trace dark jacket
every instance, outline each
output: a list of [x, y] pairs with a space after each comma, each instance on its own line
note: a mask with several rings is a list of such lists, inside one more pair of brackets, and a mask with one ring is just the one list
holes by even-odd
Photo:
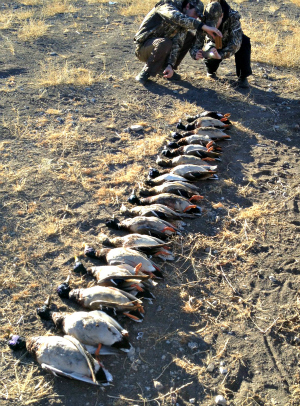
[[182, 5], [183, 1], [168, 1], [162, 0], [147, 14], [133, 40], [137, 43], [137, 48], [141, 47], [146, 40], [153, 38], [167, 38], [171, 39], [173, 44], [171, 50], [168, 61], [168, 64], [174, 65], [177, 59], [179, 52], [182, 47], [186, 37], [188, 30], [199, 30], [203, 32], [201, 29], [203, 25], [201, 21], [187, 16], [182, 13], [183, 10]]

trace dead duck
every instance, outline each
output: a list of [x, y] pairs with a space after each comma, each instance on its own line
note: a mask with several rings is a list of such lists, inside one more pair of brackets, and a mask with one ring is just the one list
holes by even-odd
[[115, 349], [129, 353], [132, 347], [128, 340], [128, 332], [114, 319], [104, 312], [97, 310], [90, 312], [77, 312], [73, 313], [61, 312], [51, 312], [50, 305], [51, 298], [49, 297], [43, 306], [37, 309], [37, 313], [42, 320], [52, 320], [56, 327], [63, 332], [76, 338], [80, 343], [85, 345], [89, 352], [96, 355], [108, 355], [116, 353]]
[[68, 279], [57, 287], [57, 294], [62, 298], [70, 299], [85, 308], [91, 310], [100, 310], [103, 308], [113, 309], [114, 312], [119, 312], [133, 320], [139, 322], [143, 321], [144, 308], [143, 310], [142, 301], [131, 294], [112, 287], [96, 286], [84, 289], [71, 289], [69, 283]]
[[231, 136], [225, 133], [224, 130], [218, 129], [213, 127], [201, 128], [203, 127], [190, 131], [188, 131], [182, 134], [177, 133], [172, 137], [176, 140], [182, 139], [190, 136], [195, 135], [201, 136], [203, 140], [207, 140], [209, 138], [210, 140], [217, 141], [227, 140], [231, 139]]
[[[126, 215], [133, 216], [137, 216], [152, 217], [154, 216], [167, 221], [172, 221], [172, 225], [179, 229], [179, 230], [183, 229], [186, 224], [179, 220], [185, 217], [191, 218], [195, 217], [187, 213], [179, 213], [162, 204], [150, 204], [152, 205], [141, 206], [137, 206], [133, 208], [129, 209], [123, 205], [121, 208], [122, 213]], [[174, 220], [176, 221], [174, 224]]]
[[101, 259], [105, 260], [110, 265], [114, 265], [127, 264], [135, 268], [138, 264], [142, 264], [140, 271], [144, 273], [149, 274], [154, 277], [159, 278], [163, 278], [163, 275], [159, 267], [145, 255], [130, 248], [122, 248], [124, 247], [110, 249], [108, 248], [101, 249], [97, 251], [90, 247], [86, 247], [84, 252], [86, 256], [95, 259]]
[[[148, 189], [141, 188], [139, 191], [139, 194], [144, 197], [147, 196], [151, 196], [163, 193], [169, 193], [178, 195], [187, 198], [189, 198], [196, 194], [200, 192], [199, 188], [193, 184], [186, 182], [174, 181], [176, 182], [166, 182], [161, 185], [156, 186], [152, 188]], [[175, 214], [178, 216], [178, 213]]]
[[[145, 182], [146, 184], [150, 186], [159, 185], [165, 182], [170, 182], [177, 181], [188, 182], [188, 180], [181, 176], [175, 175], [171, 173], [167, 172], [169, 173], [165, 173], [155, 178], [154, 179], [154, 180], [148, 178]], [[164, 150], [162, 153], [164, 154]]]
[[223, 129], [229, 128], [231, 124], [228, 124], [228, 119], [226, 118], [221, 118], [220, 120], [215, 118], [209, 117], [200, 117], [192, 123], [185, 126], [180, 121], [177, 125], [177, 129], [188, 131], [193, 130], [202, 127], [211, 127]]
[[[181, 176], [190, 181], [193, 181], [204, 180], [213, 176], [216, 172], [217, 167], [200, 165], [191, 165], [185, 164], [183, 165], [179, 165], [171, 169], [172, 170], [168, 173], [175, 175], [176, 176]], [[150, 180], [149, 177], [148, 180]]]
[[[149, 287], [153, 284], [151, 284], [150, 276], [139, 272], [138, 267], [134, 268], [127, 265], [127, 267], [120, 265], [107, 265], [103, 266], [94, 266], [89, 268], [89, 272], [96, 280], [98, 285], [102, 286], [106, 286], [115, 287], [119, 289], [130, 293], [137, 297], [151, 300], [155, 298], [153, 294], [149, 291]], [[127, 269], [129, 268], [133, 270]]]
[[193, 213], [201, 213], [201, 208], [194, 204], [191, 204], [191, 200], [198, 201], [204, 198], [198, 195], [195, 195], [188, 200], [180, 196], [174, 195], [170, 193], [163, 193], [158, 195], [157, 195], [139, 199], [139, 204], [143, 205], [160, 204], [164, 205], [180, 213], [190, 212]]
[[[137, 249], [143, 252], [148, 255], [156, 256], [164, 260], [174, 260], [174, 258], [168, 244], [162, 240], [157, 237], [135, 233], [121, 237], [109, 238], [103, 234], [99, 236], [99, 239], [102, 240], [102, 244], [110, 246]], [[118, 266], [125, 267], [132, 273], [136, 269], [128, 265], [124, 264]]]
[[176, 157], [180, 155], [193, 155], [202, 158], [202, 160], [206, 160], [208, 158], [213, 158], [216, 160], [220, 160], [220, 153], [211, 151], [208, 149], [202, 146], [198, 145], [185, 145], [187, 146], [182, 146], [176, 149], [171, 150], [167, 149], [163, 149], [162, 154], [166, 157], [171, 158]]
[[183, 165], [187, 164], [208, 166], [215, 165], [216, 162], [214, 158], [206, 158], [206, 160], [204, 160], [198, 157], [191, 155], [180, 155], [171, 159], [164, 159], [159, 156], [157, 157], [156, 162], [159, 166], [164, 167], [174, 167], [179, 165]]
[[17, 336], [13, 336], [8, 345], [11, 349], [18, 350], [22, 346], [26, 346], [27, 351], [34, 356], [43, 369], [47, 370], [54, 374], [96, 385], [109, 385], [113, 380], [112, 376], [98, 360], [98, 362], [93, 358], [79, 341], [74, 337], [67, 335], [63, 337], [55, 336], [46, 336], [32, 337], [27, 339]]
[[231, 115], [230, 113], [224, 113], [226, 114], [216, 111], [203, 111], [203, 112], [193, 116], [188, 116], [186, 120], [190, 123], [201, 117], [209, 117], [214, 118], [219, 120], [223, 119], [227, 119], [229, 122], [228, 118], [229, 119]]
[[195, 134], [187, 137], [182, 138], [176, 142], [171, 142], [167, 144], [167, 147], [171, 149], [179, 148], [180, 146], [187, 145], [195, 144], [204, 146], [205, 147], [210, 150], [217, 151], [222, 151], [222, 148], [215, 143], [215, 141], [211, 140], [203, 139], [204, 137], [200, 135]]
[[133, 233], [153, 235], [159, 238], [165, 238], [169, 236], [177, 234], [180, 235], [178, 228], [172, 224], [158, 217], [154, 217], [153, 215], [149, 217], [140, 215], [134, 218], [131, 218], [120, 221], [118, 219], [114, 219], [106, 222], [107, 227], [119, 230], [127, 230]]

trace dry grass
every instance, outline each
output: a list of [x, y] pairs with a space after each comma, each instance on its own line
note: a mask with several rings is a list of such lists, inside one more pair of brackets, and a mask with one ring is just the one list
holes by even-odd
[[90, 85], [96, 81], [95, 74], [91, 70], [81, 67], [75, 67], [71, 64], [66, 61], [63, 66], [52, 62], [47, 63], [43, 63], [40, 65], [40, 69], [36, 74], [36, 82], [37, 86], [46, 86], [71, 85], [69, 84], [80, 86]]
[[298, 22], [287, 19], [281, 19], [276, 26], [273, 23], [266, 21], [252, 19], [247, 20], [243, 20], [242, 24], [245, 34], [250, 36], [252, 45], [252, 59], [253, 61], [291, 68], [291, 67], [298, 68], [300, 61], [300, 53], [296, 50], [300, 50], [300, 30]]
[[140, 0], [122, 0], [121, 3], [122, 3], [122, 7], [120, 11], [121, 14], [125, 16], [143, 16], [147, 14], [147, 12], [151, 10], [157, 2], [154, 0], [144, 0], [146, 1]]
[[52, 1], [45, 4], [44, 5], [42, 11], [42, 15], [45, 17], [52, 17], [57, 14], [70, 13], [75, 13], [77, 10], [74, 5], [70, 4], [70, 0], [52, 0]]
[[49, 26], [44, 20], [32, 19], [30, 19], [27, 23], [27, 21], [23, 23], [23, 25], [19, 28], [18, 32], [18, 36], [20, 39], [25, 41], [34, 40], [43, 36], [47, 33]]

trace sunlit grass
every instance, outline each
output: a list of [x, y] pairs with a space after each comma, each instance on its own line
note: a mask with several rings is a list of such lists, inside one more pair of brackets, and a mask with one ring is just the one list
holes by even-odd
[[49, 25], [43, 20], [30, 19], [27, 23], [27, 21], [19, 28], [18, 33], [18, 37], [22, 40], [26, 41], [30, 40], [34, 40], [41, 37], [45, 35], [49, 27]]

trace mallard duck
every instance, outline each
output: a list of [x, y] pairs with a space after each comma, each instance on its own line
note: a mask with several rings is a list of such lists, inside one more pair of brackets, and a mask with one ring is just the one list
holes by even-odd
[[214, 158], [206, 158], [206, 160], [202, 160], [201, 158], [191, 155], [180, 155], [171, 159], [162, 159], [162, 158], [158, 156], [156, 162], [159, 165], [163, 167], [174, 167], [180, 165], [190, 164], [195, 165], [201, 165], [209, 167], [210, 166], [215, 164], [216, 162]]
[[63, 337], [55, 336], [46, 336], [32, 337], [27, 339], [17, 336], [13, 336], [9, 343], [10, 348], [16, 350], [25, 345], [28, 352], [35, 356], [36, 360], [40, 364], [42, 368], [47, 370], [54, 374], [96, 385], [107, 385], [113, 380], [112, 376], [103, 366], [100, 362], [95, 360], [78, 340], [74, 337], [67, 335]]
[[[159, 185], [165, 182], [170, 182], [177, 181], [188, 182], [188, 180], [181, 176], [175, 175], [171, 173], [167, 172], [169, 173], [165, 173], [155, 178], [153, 179], [155, 180], [149, 179], [148, 178], [145, 182], [146, 184], [150, 186]], [[130, 203], [132, 202], [128, 199], [128, 200]]]
[[225, 133], [223, 130], [211, 127], [205, 128], [200, 127], [192, 131], [188, 131], [182, 134], [177, 133], [172, 137], [176, 140], [177, 140], [188, 137], [193, 135], [197, 135], [202, 137], [204, 141], [208, 138], [211, 140], [216, 141], [220, 141], [224, 140], [231, 139], [231, 136]]
[[85, 251], [85, 255], [91, 258], [96, 259], [104, 259], [110, 265], [127, 264], [135, 268], [138, 264], [142, 264], [140, 271], [144, 273], [149, 274], [154, 277], [163, 278], [163, 275], [159, 267], [152, 261], [143, 254], [132, 249], [123, 247], [110, 249], [106, 248], [97, 251], [90, 247], [86, 246]]
[[158, 195], [157, 195], [139, 199], [139, 204], [143, 205], [160, 204], [164, 205], [180, 213], [184, 213], [188, 211], [195, 213], [201, 212], [201, 208], [196, 205], [191, 204], [191, 200], [197, 201], [203, 199], [203, 196], [195, 195], [188, 200], [180, 196], [174, 195], [170, 193], [163, 193]]
[[[228, 120], [231, 115], [230, 113], [224, 113], [226, 114], [216, 111], [205, 111], [203, 112], [193, 116], [188, 116], [186, 120], [190, 123], [201, 117], [209, 117], [214, 118], [219, 120], [224, 119]], [[229, 123], [230, 125], [230, 122]]]
[[125, 215], [134, 216], [138, 216], [151, 217], [155, 216], [163, 220], [172, 221], [172, 225], [181, 230], [185, 225], [185, 223], [178, 223], [178, 220], [175, 225], [174, 220], [182, 219], [184, 217], [193, 218], [194, 216], [190, 214], [186, 213], [178, 213], [166, 206], [161, 204], [152, 204], [147, 206], [137, 206], [133, 208], [129, 209], [122, 205], [121, 212]]
[[202, 165], [191, 165], [185, 164], [183, 165], [179, 165], [171, 169], [170, 173], [174, 174], [175, 175], [182, 176], [187, 179], [193, 181], [206, 179], [210, 177], [214, 174], [216, 173], [216, 171], [217, 167], [208, 166], [206, 167]]
[[[229, 128], [231, 124], [227, 124], [228, 120], [227, 118], [223, 118], [220, 120], [215, 118], [207, 117], [201, 117], [192, 123], [185, 126], [181, 122], [177, 124], [177, 128], [183, 130], [188, 131], [193, 130], [197, 128], [204, 127], [211, 127], [223, 129]], [[225, 121], [226, 123], [223, 122]]]
[[[159, 238], [165, 238], [171, 235], [180, 234], [179, 230], [172, 224], [166, 221], [154, 216], [149, 217], [143, 216], [136, 216], [138, 217], [126, 219], [121, 221], [114, 219], [106, 222], [106, 226], [114, 229], [123, 230], [127, 230], [133, 233], [153, 235]], [[139, 198], [138, 200], [140, 203], [141, 201]]]
[[139, 265], [135, 268], [128, 265], [106, 265], [104, 266], [94, 266], [89, 268], [89, 272], [96, 280], [98, 285], [103, 286], [108, 286], [115, 287], [122, 290], [129, 292], [136, 297], [150, 300], [155, 298], [153, 294], [147, 289], [151, 286], [151, 282], [150, 276], [139, 272]]
[[187, 137], [183, 138], [182, 138], [176, 142], [171, 142], [167, 144], [167, 147], [171, 149], [179, 148], [180, 146], [187, 145], [195, 144], [203, 146], [210, 150], [215, 151], [222, 151], [222, 148], [216, 144], [213, 140], [210, 139], [209, 141], [201, 139], [204, 138], [200, 135], [194, 134], [196, 135], [191, 135]]
[[[141, 188], [139, 192], [140, 195], [144, 197], [147, 196], [151, 196], [163, 193], [169, 193], [178, 195], [187, 198], [189, 198], [196, 194], [200, 192], [199, 188], [193, 184], [186, 182], [174, 181], [176, 182], [167, 182], [149, 189], [145, 189]], [[178, 213], [176, 213], [176, 216], [178, 216]]]
[[[120, 237], [110, 238], [103, 234], [98, 237], [102, 242], [103, 245], [136, 249], [143, 252], [147, 255], [151, 255], [156, 256], [164, 260], [174, 260], [172, 253], [169, 249], [169, 245], [162, 240], [153, 236], [145, 235], [135, 233]], [[126, 267], [133, 275], [135, 272], [135, 268], [125, 264], [118, 266], [122, 267], [126, 266]], [[137, 208], [133, 208], [133, 210]], [[141, 207], [145, 208], [144, 206]]]
[[197, 156], [203, 159], [204, 160], [209, 157], [209, 158], [213, 158], [216, 160], [220, 160], [220, 153], [210, 151], [206, 148], [202, 146], [198, 145], [188, 145], [186, 146], [182, 146], [178, 148], [171, 151], [168, 149], [166, 149], [162, 151], [162, 155], [166, 157], [172, 158], [181, 155], [192, 155]]
[[135, 321], [140, 322], [143, 320], [143, 316], [144, 310], [142, 305], [142, 301], [131, 294], [112, 287], [96, 286], [84, 289], [75, 289], [71, 290], [68, 280], [58, 286], [57, 291], [58, 295], [62, 298], [66, 298], [76, 302], [83, 307], [92, 310], [100, 310], [104, 308], [112, 309], [116, 312], [120, 312], [124, 315]]

